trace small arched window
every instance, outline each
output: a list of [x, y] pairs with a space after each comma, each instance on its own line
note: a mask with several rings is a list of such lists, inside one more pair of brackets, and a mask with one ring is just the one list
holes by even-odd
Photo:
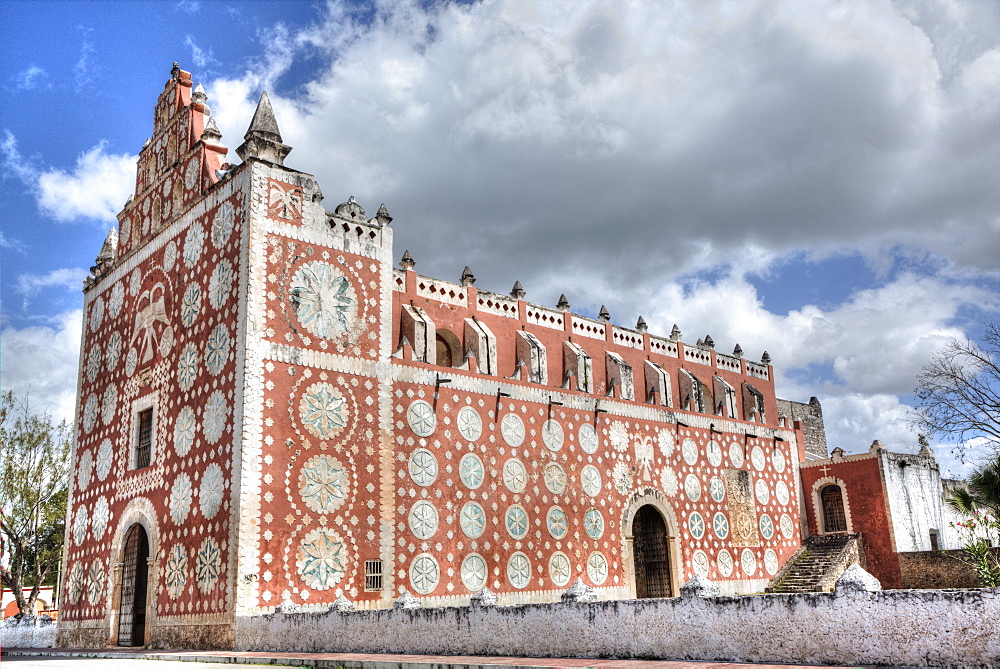
[[445, 367], [457, 367], [462, 365], [464, 358], [461, 349], [461, 344], [456, 335], [447, 330], [441, 329], [436, 329], [436, 364]]

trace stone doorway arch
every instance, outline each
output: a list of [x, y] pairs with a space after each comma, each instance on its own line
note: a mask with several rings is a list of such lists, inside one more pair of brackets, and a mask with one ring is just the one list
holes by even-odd
[[149, 578], [149, 541], [145, 530], [140, 523], [135, 523], [127, 530], [123, 552], [123, 562], [121, 571], [120, 594], [117, 636], [117, 646], [143, 646], [146, 642], [147, 594]]
[[639, 598], [671, 597], [679, 595], [681, 569], [680, 555], [676, 539], [677, 535], [676, 517], [671, 506], [657, 489], [647, 488], [635, 493], [626, 504], [623, 520], [623, 564], [632, 597]]

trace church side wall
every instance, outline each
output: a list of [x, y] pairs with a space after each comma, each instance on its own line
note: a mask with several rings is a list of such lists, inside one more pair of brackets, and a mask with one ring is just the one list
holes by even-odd
[[960, 546], [946, 544], [953, 535], [945, 525], [954, 518], [950, 512], [946, 515], [939, 469], [934, 459], [917, 455], [880, 451], [889, 508], [892, 520], [897, 552], [931, 551], [930, 534], [932, 530], [938, 534], [938, 549], [952, 549]]
[[809, 664], [939, 666], [994, 666], [1000, 659], [1000, 593], [996, 590], [956, 591], [890, 591], [846, 594], [766, 595], [704, 599], [697, 598], [534, 604], [506, 607], [463, 607], [374, 611], [279, 614], [237, 618], [236, 646], [239, 650], [357, 652], [459, 655], [494, 655], [554, 657], [598, 657]]

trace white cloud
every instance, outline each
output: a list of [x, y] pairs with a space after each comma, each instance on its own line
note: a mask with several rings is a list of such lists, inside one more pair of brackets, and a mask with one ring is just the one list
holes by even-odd
[[[191, 35], [186, 35], [185, 43], [191, 51], [192, 60], [197, 68], [203, 69], [211, 65], [218, 64], [218, 61], [215, 59], [211, 47], [207, 52], [197, 45], [194, 41]], [[197, 7], [193, 10], [185, 10], [190, 12], [197, 11]]]
[[33, 193], [41, 211], [58, 221], [71, 221], [81, 218], [96, 219], [114, 223], [127, 198], [134, 191], [137, 155], [106, 153], [107, 143], [103, 141], [96, 146], [78, 156], [75, 164], [70, 171], [54, 168], [40, 168], [34, 160], [25, 157], [18, 150], [16, 137], [6, 130], [0, 144], [0, 155], [4, 172], [21, 180]]
[[134, 191], [137, 155], [111, 154], [106, 152], [107, 145], [103, 142], [79, 156], [73, 169], [69, 171], [54, 168], [38, 173], [36, 182], [38, 204], [42, 211], [59, 221], [70, 221], [80, 218], [90, 218], [113, 222], [129, 195]]
[[42, 410], [50, 411], [57, 420], [65, 419], [72, 422], [75, 408], [82, 316], [81, 310], [73, 310], [58, 315], [49, 325], [31, 326], [22, 328], [4, 327], [0, 333], [0, 353], [2, 357], [2, 390], [11, 390], [20, 395], [30, 392], [33, 405]]
[[18, 277], [15, 290], [27, 297], [35, 295], [42, 289], [52, 287], [59, 287], [69, 291], [79, 291], [83, 280], [88, 274], [88, 270], [81, 268], [59, 268], [42, 275], [34, 274], [23, 274]]
[[36, 65], [32, 65], [14, 75], [13, 79], [18, 89], [25, 90], [32, 90], [43, 86], [48, 78], [47, 72], [42, 68]]

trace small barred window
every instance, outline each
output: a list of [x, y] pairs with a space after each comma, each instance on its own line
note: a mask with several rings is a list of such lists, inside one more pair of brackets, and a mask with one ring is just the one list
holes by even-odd
[[382, 560], [365, 560], [365, 591], [380, 591], [383, 589], [382, 582]]

